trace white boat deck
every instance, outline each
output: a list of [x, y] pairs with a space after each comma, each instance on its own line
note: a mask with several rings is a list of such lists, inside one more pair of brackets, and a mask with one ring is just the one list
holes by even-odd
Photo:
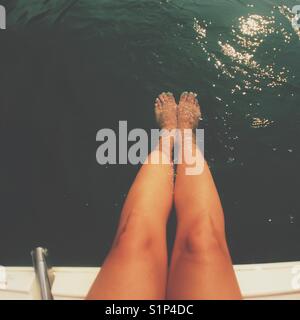
[[[236, 265], [235, 269], [242, 292], [245, 299], [295, 299], [300, 300], [300, 262], [290, 262], [286, 263], [261, 264], [245, 265]], [[52, 293], [55, 300], [80, 300], [84, 299], [100, 268], [93, 268], [53, 267], [55, 278], [52, 288]], [[16, 300], [20, 299], [25, 300], [40, 300], [40, 294], [39, 289], [33, 268], [27, 267], [7, 267], [5, 270], [5, 278], [2, 271], [0, 282], [0, 300], [12, 299]]]

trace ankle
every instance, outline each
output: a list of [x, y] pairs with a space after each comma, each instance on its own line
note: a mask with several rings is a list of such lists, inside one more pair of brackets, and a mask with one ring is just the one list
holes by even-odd
[[186, 145], [192, 146], [196, 146], [196, 137], [195, 130], [188, 128], [184, 128], [182, 129], [178, 129], [178, 131], [176, 137], [176, 143], [177, 143], [182, 147], [184, 147]]
[[159, 151], [163, 153], [169, 160], [171, 162], [172, 162], [173, 150], [174, 149], [175, 137], [173, 134], [169, 133], [166, 133], [161, 136], [159, 140], [158, 147]]

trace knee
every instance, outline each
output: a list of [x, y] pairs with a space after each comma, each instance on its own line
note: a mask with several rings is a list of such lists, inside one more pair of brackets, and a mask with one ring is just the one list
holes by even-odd
[[184, 242], [183, 249], [185, 254], [196, 256], [205, 259], [209, 257], [214, 253], [218, 252], [222, 249], [220, 236], [214, 226], [213, 222], [209, 216], [205, 216], [200, 219], [187, 229], [186, 235], [184, 238]]
[[120, 232], [117, 238], [113, 249], [118, 250], [120, 254], [125, 254], [128, 258], [129, 256], [144, 255], [148, 255], [149, 253], [154, 251], [153, 249], [155, 245], [155, 237], [154, 232], [148, 222], [148, 219], [138, 214], [130, 217], [125, 225]]

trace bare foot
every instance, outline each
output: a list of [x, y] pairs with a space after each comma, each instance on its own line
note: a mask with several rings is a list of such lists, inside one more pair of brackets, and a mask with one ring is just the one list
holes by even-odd
[[155, 113], [157, 122], [159, 125], [161, 129], [165, 129], [169, 130], [176, 129], [177, 127], [177, 105], [174, 97], [172, 93], [163, 93], [159, 95], [160, 96], [156, 99], [155, 106]]
[[186, 92], [184, 92], [181, 96], [180, 101], [178, 107], [178, 128], [181, 129], [196, 129], [198, 125], [199, 121], [201, 117], [201, 112], [199, 103], [196, 94], [191, 92], [190, 93]]

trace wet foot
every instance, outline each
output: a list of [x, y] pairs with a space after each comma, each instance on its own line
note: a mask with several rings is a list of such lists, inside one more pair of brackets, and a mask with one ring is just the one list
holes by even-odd
[[198, 125], [199, 121], [201, 117], [201, 112], [199, 103], [196, 94], [191, 92], [190, 93], [186, 92], [184, 92], [181, 96], [180, 101], [178, 107], [178, 128], [182, 130], [183, 129], [196, 129]]
[[160, 96], [156, 99], [155, 106], [155, 113], [157, 122], [161, 129], [165, 129], [169, 130], [176, 129], [177, 127], [177, 105], [174, 97], [172, 93], [163, 93], [159, 95]]

